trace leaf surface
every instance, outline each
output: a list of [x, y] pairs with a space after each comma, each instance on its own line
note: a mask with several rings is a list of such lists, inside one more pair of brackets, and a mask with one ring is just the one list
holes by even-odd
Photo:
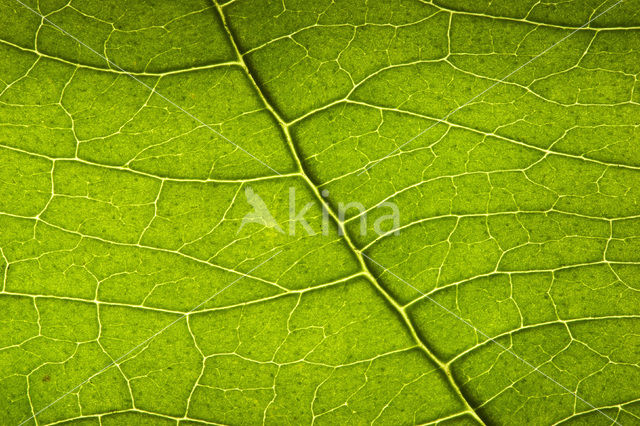
[[[640, 424], [640, 132], [640, 3], [635, 0], [614, 1], [304, 0], [146, 2], [0, 0], [0, 411], [2, 424], [329, 424]], [[292, 193], [313, 234], [291, 215]], [[390, 203], [398, 207], [399, 222], [384, 220]]]

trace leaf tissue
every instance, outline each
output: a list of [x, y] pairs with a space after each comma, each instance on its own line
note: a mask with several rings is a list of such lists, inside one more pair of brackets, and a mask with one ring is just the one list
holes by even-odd
[[0, 0], [0, 425], [410, 425], [640, 425], [640, 0], [129, 0]]

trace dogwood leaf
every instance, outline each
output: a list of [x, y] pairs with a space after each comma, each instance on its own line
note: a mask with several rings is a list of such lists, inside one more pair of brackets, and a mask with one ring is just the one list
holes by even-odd
[[640, 151], [640, 5], [639, 1], [281, 0], [180, 1], [0, 0], [0, 405], [2, 424], [34, 425], [61, 424], [114, 425], [143, 424], [638, 424], [640, 420]]

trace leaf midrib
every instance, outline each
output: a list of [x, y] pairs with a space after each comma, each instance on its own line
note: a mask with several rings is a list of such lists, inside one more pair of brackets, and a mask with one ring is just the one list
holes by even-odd
[[445, 375], [448, 382], [467, 410], [456, 414], [470, 413], [480, 424], [487, 424], [471, 406], [468, 398], [464, 393], [454, 378], [449, 365], [440, 360], [419, 336], [413, 323], [402, 306], [397, 303], [378, 281], [371, 271], [360, 250], [356, 247], [343, 223], [339, 219], [335, 211], [321, 195], [318, 186], [313, 182], [304, 166], [298, 153], [291, 135], [289, 125], [280, 115], [269, 101], [255, 79], [251, 70], [238, 48], [235, 37], [228, 24], [222, 8], [216, 0], [212, 0], [235, 53], [252, 85], [256, 91], [265, 107], [276, 120], [286, 139], [289, 150], [298, 168], [298, 172], [321, 205], [326, 209], [338, 228], [340, 233], [352, 253], [356, 258], [364, 275], [376, 289], [378, 293], [386, 302], [390, 304], [400, 317], [421, 350]]

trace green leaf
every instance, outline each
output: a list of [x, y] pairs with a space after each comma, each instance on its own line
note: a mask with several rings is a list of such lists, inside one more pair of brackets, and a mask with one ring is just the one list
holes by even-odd
[[636, 0], [540, 1], [382, 0], [188, 0], [182, 1], [0, 0], [0, 407], [0, 423], [13, 425], [312, 424], [640, 424], [640, 85], [640, 2]]

